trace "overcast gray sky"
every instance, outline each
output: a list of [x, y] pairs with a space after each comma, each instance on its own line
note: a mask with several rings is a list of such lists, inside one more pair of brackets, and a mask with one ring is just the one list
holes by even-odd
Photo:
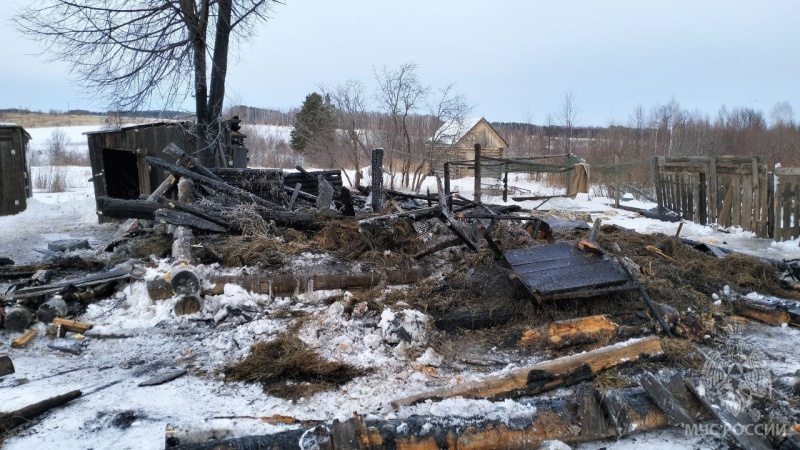
[[[228, 80], [230, 99], [253, 106], [285, 109], [297, 105], [321, 83], [332, 85], [355, 78], [374, 88], [373, 67], [395, 67], [404, 62], [417, 62], [422, 83], [436, 88], [453, 82], [475, 107], [474, 114], [495, 121], [531, 121], [542, 124], [547, 114], [557, 111], [564, 92], [572, 90], [581, 108], [579, 122], [585, 126], [626, 122], [634, 107], [640, 103], [647, 108], [676, 99], [682, 107], [715, 115], [720, 106], [748, 106], [768, 112], [777, 101], [789, 101], [800, 112], [800, 0], [763, 0], [746, 2], [731, 0], [562, 0], [554, 1], [520, 0], [479, 1], [475, 0], [285, 0], [232, 62]], [[36, 44], [23, 40], [9, 25], [10, 8], [1, 8], [0, 39], [5, 67], [0, 74], [0, 108], [21, 107], [41, 110], [76, 108], [105, 110], [105, 103], [92, 101], [71, 83], [64, 65], [34, 56]]]

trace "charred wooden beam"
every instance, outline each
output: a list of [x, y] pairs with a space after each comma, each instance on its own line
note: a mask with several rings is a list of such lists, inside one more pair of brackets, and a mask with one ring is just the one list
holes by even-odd
[[99, 274], [87, 276], [82, 278], [74, 279], [52, 284], [21, 289], [14, 292], [12, 298], [16, 300], [42, 296], [48, 294], [64, 292], [69, 286], [80, 287], [96, 286], [111, 281], [116, 281], [129, 278], [131, 274], [127, 271], [118, 269]]
[[517, 314], [511, 309], [500, 308], [496, 309], [483, 308], [479, 309], [458, 309], [449, 311], [435, 319], [435, 325], [437, 329], [447, 331], [453, 331], [459, 329], [483, 329], [503, 325], [511, 321]]
[[142, 200], [131, 200], [106, 197], [96, 197], [97, 213], [106, 217], [119, 218], [153, 220], [155, 211], [161, 208], [160, 204], [154, 201]]
[[[501, 449], [538, 449], [544, 441], [558, 440], [568, 444], [575, 444], [610, 438], [616, 435], [614, 430], [618, 425], [621, 435], [650, 431], [667, 426], [666, 418], [641, 389], [611, 391], [603, 398], [602, 407], [596, 392], [587, 389], [580, 391], [576, 398], [534, 400], [536, 412], [528, 416], [513, 417], [504, 421], [477, 418], [468, 420], [454, 417], [411, 416], [404, 419], [382, 420], [366, 420], [358, 414], [347, 420], [268, 435], [236, 437], [200, 443], [183, 443], [168, 429], [167, 448], [189, 450], [248, 450], [256, 448], [297, 448], [301, 440], [315, 443], [315, 448], [330, 450], [358, 450], [407, 449], [428, 450]], [[611, 426], [606, 419], [603, 408], [616, 414]]]
[[703, 381], [696, 379], [685, 379], [686, 385], [689, 389], [714, 417], [721, 422], [725, 429], [725, 433], [730, 433], [737, 442], [744, 448], [750, 450], [768, 450], [773, 448], [769, 441], [763, 436], [747, 431], [752, 429], [753, 422], [749, 417], [745, 408], [735, 414], [725, 405], [721, 399], [715, 397], [705, 385]]
[[642, 388], [628, 388], [618, 390], [608, 391], [603, 395], [602, 405], [618, 437], [625, 436], [644, 429], [654, 429], [666, 427], [668, 423], [667, 415], [644, 393]]
[[[289, 296], [306, 292], [308, 288], [329, 290], [338, 289], [352, 290], [357, 289], [367, 289], [385, 284], [392, 285], [412, 284], [431, 275], [428, 271], [417, 269], [404, 271], [373, 272], [354, 274], [317, 274], [309, 276], [299, 276], [282, 274], [260, 273], [236, 275], [218, 275], [209, 280], [215, 285], [211, 288], [204, 290], [203, 295], [218, 295], [223, 293], [224, 285], [229, 283], [237, 284], [250, 291], [275, 296]], [[161, 297], [166, 294], [158, 285], [153, 284], [152, 291], [149, 290], [151, 296]]]
[[155, 212], [154, 219], [160, 222], [178, 226], [186, 227], [201, 230], [222, 233], [228, 231], [228, 229], [213, 222], [186, 212], [169, 209], [165, 208], [161, 208]]
[[[540, 328], [527, 330], [523, 332], [519, 342], [519, 347], [535, 347], [541, 345], [557, 349], [578, 345], [593, 344], [607, 345], [620, 339], [656, 333], [658, 325], [646, 310], [622, 313], [590, 316], [553, 322], [546, 326]], [[671, 325], [676, 325], [680, 319], [678, 314], [665, 311], [665, 320]]]
[[781, 303], [764, 300], [762, 301], [741, 296], [730, 301], [736, 314], [764, 323], [775, 326], [796, 322], [792, 318], [787, 307]]
[[0, 430], [8, 430], [31, 421], [37, 417], [53, 409], [64, 405], [75, 399], [79, 398], [83, 394], [79, 389], [68, 393], [47, 399], [25, 407], [12, 412], [0, 413]]
[[639, 378], [640, 383], [654, 403], [663, 411], [671, 425], [690, 425], [695, 423], [694, 419], [688, 411], [684, 407], [679, 400], [675, 398], [669, 388], [665, 385], [651, 373], [644, 373]]
[[161, 199], [160, 202], [162, 205], [174, 210], [182, 211], [216, 224], [227, 229], [231, 228], [230, 222], [217, 212], [194, 204], [168, 199]]
[[397, 400], [391, 403], [395, 407], [410, 405], [430, 399], [439, 399], [460, 396], [467, 398], [486, 398], [495, 399], [512, 398], [525, 395], [533, 395], [563, 386], [568, 386], [593, 377], [604, 370], [626, 363], [633, 363], [645, 358], [664, 355], [659, 340], [656, 336], [640, 339], [634, 339], [624, 343], [533, 365], [517, 369], [507, 376], [491, 376], [483, 381], [464, 384], [458, 387], [427, 392]]
[[461, 239], [457, 238], [453, 238], [444, 240], [426, 249], [419, 252], [412, 257], [417, 260], [418, 260], [432, 254], [451, 247], [461, 244]]
[[651, 313], [655, 316], [662, 328], [668, 336], [673, 337], [669, 327], [656, 306], [645, 289], [644, 288], [639, 281], [638, 276], [628, 268], [624, 261], [621, 251], [617, 243], [612, 243], [612, 249], [620, 265], [625, 272], [631, 283], [637, 286], [641, 296], [642, 297]]
[[196, 173], [182, 167], [172, 164], [170, 164], [159, 158], [148, 155], [145, 159], [150, 164], [168, 171], [174, 175], [190, 179], [195, 182], [237, 199], [243, 202], [256, 204], [268, 208], [282, 208], [274, 203], [270, 202], [244, 190]]
[[171, 143], [163, 149], [162, 153], [169, 155], [176, 159], [176, 161], [179, 165], [203, 176], [219, 182], [223, 182], [223, 180], [203, 165], [194, 157], [188, 154], [176, 144]]

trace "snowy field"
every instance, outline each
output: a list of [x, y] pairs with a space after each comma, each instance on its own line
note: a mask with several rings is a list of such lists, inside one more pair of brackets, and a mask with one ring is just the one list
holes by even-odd
[[[504, 362], [489, 371], [437, 365], [435, 357], [410, 358], [387, 340], [387, 323], [402, 311], [383, 310], [371, 317], [344, 319], [341, 301], [328, 306], [321, 300], [340, 291], [319, 291], [292, 299], [250, 293], [235, 285], [226, 285], [224, 294], [206, 298], [204, 310], [196, 316], [174, 316], [174, 299], [151, 302], [142, 280], [122, 286], [112, 297], [92, 305], [80, 319], [94, 323], [96, 333], [115, 333], [130, 336], [119, 339], [84, 338], [84, 354], [75, 356], [50, 349], [41, 323], [39, 337], [26, 349], [10, 350], [17, 372], [0, 380], [0, 410], [7, 411], [74, 389], [83, 389], [84, 396], [17, 431], [3, 446], [17, 450], [37, 448], [162, 449], [167, 426], [230, 430], [240, 435], [272, 433], [292, 426], [271, 424], [249, 418], [230, 419], [223, 416], [263, 417], [278, 414], [305, 420], [347, 419], [355, 412], [382, 419], [404, 418], [414, 414], [457, 417], [481, 416], [503, 420], [536, 414], [535, 408], [523, 402], [454, 399], [392, 410], [389, 401], [427, 390], [480, 379], [532, 362], [528, 357], [498, 352], [484, 355]], [[220, 369], [247, 354], [251, 343], [268, 340], [293, 326], [292, 319], [281, 319], [288, 311], [307, 314], [296, 335], [324, 357], [376, 369], [373, 373], [357, 378], [335, 390], [294, 401], [267, 396], [258, 385], [224, 382]], [[30, 263], [42, 256], [33, 250], [44, 248], [49, 240], [86, 237], [96, 248], [116, 230], [115, 224], [97, 225], [92, 187], [88, 184], [60, 193], [36, 192], [24, 213], [0, 218], [0, 256], [8, 256], [20, 263]], [[587, 212], [594, 218], [646, 233], [674, 234], [678, 225], [636, 217], [634, 213], [612, 210], [610, 199], [580, 195], [575, 199], [553, 199], [541, 206], [539, 210]], [[729, 234], [687, 222], [681, 236], [775, 259], [800, 257], [797, 240], [777, 244], [738, 230]], [[680, 430], [666, 430], [636, 435], [614, 442], [596, 442], [575, 447], [583, 449], [626, 449], [659, 448], [663, 450], [717, 448], [724, 443], [697, 436], [684, 436]], [[767, 352], [783, 357], [771, 366], [775, 376], [800, 373], [800, 354], [784, 350], [800, 347], [800, 329], [768, 327], [751, 322], [748, 329], [759, 336], [757, 344]], [[254, 321], [221, 320], [217, 327], [199, 326], [204, 321], [213, 323], [229, 309], [244, 307], [259, 311]], [[137, 383], [175, 368], [187, 368], [190, 374], [161, 386], [137, 387]], [[560, 191], [515, 175], [510, 184], [530, 191], [532, 195], [551, 195]], [[163, 259], [147, 269], [144, 280], [163, 277], [170, 265]], [[292, 261], [297, 272], [327, 257], [302, 254]], [[472, 198], [473, 178], [465, 178], [451, 183], [465, 198]], [[86, 168], [71, 168], [76, 180], [84, 179]], [[436, 192], [435, 179], [428, 178], [422, 188]], [[427, 320], [413, 311], [406, 311], [406, 320]], [[521, 202], [523, 210], [539, 206], [539, 202]], [[484, 202], [502, 203], [500, 197], [487, 197]], [[419, 351], [427, 349], [424, 336], [420, 336]], [[12, 337], [2, 330], [2, 342], [9, 342]], [[632, 206], [647, 207], [655, 205], [634, 201]]]

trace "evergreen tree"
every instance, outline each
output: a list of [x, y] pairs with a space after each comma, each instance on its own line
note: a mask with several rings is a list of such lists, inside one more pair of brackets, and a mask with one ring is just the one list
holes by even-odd
[[331, 100], [328, 94], [324, 97], [315, 91], [306, 97], [296, 117], [296, 122], [290, 136], [290, 145], [293, 150], [300, 152], [311, 150], [315, 147], [328, 145], [332, 142], [335, 125], [334, 110], [331, 104]]

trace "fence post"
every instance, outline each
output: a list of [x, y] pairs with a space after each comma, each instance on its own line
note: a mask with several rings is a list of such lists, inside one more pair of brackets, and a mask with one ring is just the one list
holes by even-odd
[[653, 157], [653, 167], [654, 187], [655, 185], [657, 203], [659, 207], [664, 207], [664, 203], [663, 194], [660, 181], [658, 165], [658, 157]]
[[615, 208], [619, 208], [620, 204], [620, 157], [617, 155], [615, 155], [614, 158], [615, 183]]
[[475, 153], [474, 162], [474, 173], [475, 177], [474, 186], [474, 201], [480, 204], [481, 200], [481, 146], [478, 142], [474, 146]]
[[452, 210], [452, 203], [450, 189], [450, 163], [445, 161], [444, 166], [444, 192], [447, 203], [448, 210]]
[[508, 193], [508, 163], [505, 163], [504, 179], [503, 180], [504, 184], [503, 197], [503, 201], [505, 202], [507, 201]]
[[383, 170], [383, 158], [384, 152], [383, 148], [375, 148], [372, 153], [372, 162], [371, 173], [372, 179], [371, 190], [372, 200], [371, 204], [373, 212], [380, 212], [382, 208]]

